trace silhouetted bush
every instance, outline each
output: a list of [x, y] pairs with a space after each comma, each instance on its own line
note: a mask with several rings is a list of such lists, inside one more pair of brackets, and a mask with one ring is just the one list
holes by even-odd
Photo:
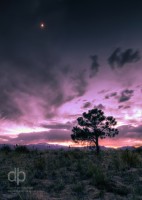
[[82, 195], [84, 192], [85, 187], [84, 187], [83, 183], [79, 183], [81, 182], [74, 184], [73, 183], [72, 190], [72, 191], [78, 195]]
[[3, 146], [2, 146], [0, 150], [3, 152], [8, 153], [12, 151], [13, 150], [9, 147], [11, 146], [5, 145]]
[[20, 153], [29, 153], [29, 149], [25, 146], [22, 146], [16, 145], [15, 150], [15, 152]]
[[124, 163], [125, 164], [129, 166], [130, 167], [135, 167], [139, 165], [140, 163], [139, 155], [136, 153], [132, 151], [126, 150], [124, 151], [122, 151], [121, 158]]
[[135, 149], [134, 152], [141, 153], [142, 153], [142, 147], [139, 147]]

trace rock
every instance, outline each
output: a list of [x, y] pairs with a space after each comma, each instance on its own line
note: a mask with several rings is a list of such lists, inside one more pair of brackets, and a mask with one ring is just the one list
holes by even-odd
[[139, 170], [136, 168], [132, 168], [128, 170], [128, 172], [133, 173], [133, 172], [137, 172]]
[[119, 181], [117, 181], [111, 180], [108, 184], [106, 189], [107, 189], [108, 192], [116, 193], [120, 195], [125, 195], [129, 194], [130, 190], [131, 189]]
[[99, 198], [100, 196], [100, 191], [97, 191], [93, 193], [93, 198]]
[[139, 182], [141, 182], [142, 184], [142, 177], [139, 177]]

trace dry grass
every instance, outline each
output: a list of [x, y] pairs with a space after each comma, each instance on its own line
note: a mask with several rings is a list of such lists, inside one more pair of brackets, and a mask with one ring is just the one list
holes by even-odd
[[[1, 199], [7, 200], [5, 199], [40, 200], [49, 200], [60, 199], [65, 200], [69, 199], [74, 200], [79, 199], [83, 200], [92, 199], [123, 199], [139, 199], [142, 195], [142, 151], [128, 151], [112, 150], [104, 151], [98, 156], [95, 155], [93, 151], [70, 150], [66, 151], [62, 150], [50, 150], [42, 152], [36, 151], [27, 151], [24, 147], [14, 151], [6, 147], [0, 151], [0, 178], [1, 182], [0, 187], [0, 193]], [[26, 173], [26, 180], [17, 187], [17, 183], [8, 181], [7, 174], [15, 168], [18, 168]]]

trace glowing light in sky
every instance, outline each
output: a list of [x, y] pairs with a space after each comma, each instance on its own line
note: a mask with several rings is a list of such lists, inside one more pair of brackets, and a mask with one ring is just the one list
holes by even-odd
[[40, 24], [40, 28], [43, 29], [45, 28], [45, 23], [41, 22]]
[[16, 135], [22, 133], [26, 133], [37, 132], [48, 131], [49, 129], [41, 127], [30, 127], [23, 125], [11, 124], [10, 123], [8, 127], [8, 123], [5, 128], [5, 134], [9, 134], [10, 133], [12, 135]]
[[139, 120], [142, 116], [142, 110], [138, 108], [134, 108], [131, 114], [129, 113], [125, 114], [125, 119], [129, 119], [127, 120], [131, 119], [134, 119]]

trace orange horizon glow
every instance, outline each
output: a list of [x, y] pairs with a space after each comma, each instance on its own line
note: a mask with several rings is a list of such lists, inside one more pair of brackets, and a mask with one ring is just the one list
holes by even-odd
[[[86, 145], [77, 144], [70, 141], [68, 142], [46, 142], [43, 144], [52, 145], [60, 145], [66, 147], [85, 147], [83, 148], [90, 146], [86, 144]], [[129, 147], [134, 146], [132, 147], [137, 148], [141, 146], [142, 146], [142, 145], [122, 145], [124, 146], [118, 145], [120, 146], [109, 145], [105, 144], [107, 145], [100, 145], [98, 146], [103, 146], [107, 148], [111, 148], [116, 149], [121, 148], [127, 146]], [[41, 144], [39, 143], [33, 143], [36, 145]]]
[[[52, 129], [42, 127], [38, 126], [30, 126], [21, 124], [6, 122], [5, 123], [1, 125], [0, 143], [7, 143], [14, 144], [14, 140], [15, 142], [21, 145], [35, 144], [39, 144], [41, 143], [58, 145], [74, 147], [80, 147], [87, 146], [87, 142], [86, 144], [84, 143], [83, 145], [79, 143], [75, 143], [70, 139], [71, 140], [56, 141], [56, 137], [53, 142], [51, 140], [43, 138], [42, 137], [38, 139], [28, 140], [30, 141], [26, 140], [24, 142], [24, 139], [17, 141], [19, 140], [16, 140], [20, 134], [24, 134], [27, 138], [28, 134], [30, 135], [36, 133], [38, 136], [38, 132], [40, 134], [44, 133], [48, 135], [48, 132], [52, 131]], [[117, 136], [114, 138], [108, 138], [101, 140], [100, 138], [99, 143], [99, 145], [102, 146], [109, 148], [113, 148], [115, 149], [126, 146], [132, 146], [136, 148], [142, 146], [142, 140], [134, 138], [117, 138]], [[63, 130], [64, 133], [65, 131], [65, 129], [61, 129]], [[6, 136], [5, 138], [2, 136]], [[71, 135], [71, 130], [70, 133]], [[68, 131], [67, 134], [69, 133]]]

